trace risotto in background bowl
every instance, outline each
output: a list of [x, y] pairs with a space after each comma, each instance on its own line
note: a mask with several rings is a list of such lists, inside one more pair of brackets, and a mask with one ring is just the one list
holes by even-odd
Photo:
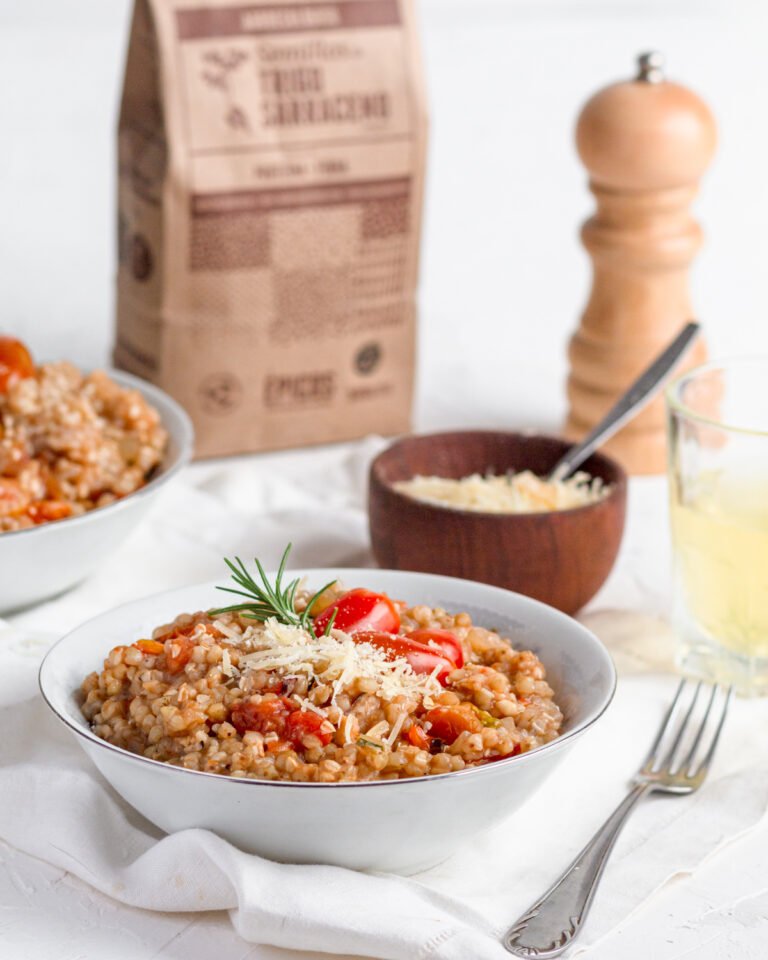
[[[23, 381], [15, 384], [12, 398], [4, 389], [0, 404], [0, 568], [0, 613], [6, 613], [45, 600], [69, 589], [89, 575], [126, 538], [146, 512], [162, 485], [189, 461], [193, 448], [193, 429], [185, 411], [163, 391], [127, 373], [111, 370], [82, 375], [68, 363], [45, 364], [38, 369], [38, 383]], [[4, 370], [0, 357], [0, 381]]]
[[[42, 695], [116, 790], [143, 815], [167, 832], [196, 827], [210, 829], [243, 849], [284, 862], [321, 862], [356, 868], [412, 873], [440, 862], [479, 831], [492, 827], [528, 799], [579, 737], [603, 714], [613, 695], [616, 675], [608, 653], [590, 632], [570, 618], [538, 602], [492, 586], [433, 575], [391, 570], [304, 570], [308, 588], [321, 589], [333, 576], [347, 588], [360, 587], [392, 597], [398, 621], [396, 634], [383, 606], [356, 636], [340, 614], [325, 634], [329, 613], [319, 615], [299, 647], [295, 627], [243, 620], [239, 612], [200, 614], [227, 601], [212, 584], [186, 588], [130, 603], [83, 625], [53, 646], [40, 669]], [[338, 586], [325, 595], [324, 604], [337, 602]]]

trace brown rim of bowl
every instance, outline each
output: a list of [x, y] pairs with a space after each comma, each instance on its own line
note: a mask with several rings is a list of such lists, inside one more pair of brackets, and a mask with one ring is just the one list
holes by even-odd
[[[376, 473], [377, 482], [393, 495], [412, 503], [439, 511], [461, 516], [500, 519], [532, 517], [551, 515], [573, 515], [591, 510], [612, 498], [620, 491], [626, 490], [628, 477], [626, 472], [618, 461], [599, 451], [595, 451], [585, 462], [595, 459], [601, 461], [616, 474], [616, 481], [611, 481], [607, 494], [595, 502], [558, 510], [543, 510], [519, 512], [499, 512], [463, 509], [428, 500], [424, 500], [395, 489], [392, 482], [383, 478]], [[397, 447], [405, 442], [444, 437], [460, 437], [464, 435], [513, 436], [525, 439], [539, 439], [560, 444], [567, 450], [572, 444], [562, 438], [549, 434], [532, 432], [474, 429], [410, 435], [397, 439], [375, 457], [370, 466], [371, 476], [376, 471], [380, 460]]]

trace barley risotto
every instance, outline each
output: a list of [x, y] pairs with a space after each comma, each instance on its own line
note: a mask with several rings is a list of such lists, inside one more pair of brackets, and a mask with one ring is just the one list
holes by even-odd
[[156, 410], [137, 391], [117, 385], [103, 370], [85, 374], [66, 361], [36, 366], [24, 344], [12, 337], [0, 336], [0, 533], [19, 530], [77, 515], [114, 502], [142, 487], [161, 461], [168, 439]]
[[223, 588], [248, 599], [226, 608], [182, 615], [129, 646], [116, 646], [105, 659], [103, 671], [90, 674], [82, 684], [82, 710], [97, 737], [141, 756], [193, 770], [255, 779], [327, 782], [394, 779], [446, 773], [514, 756], [557, 738], [563, 720], [541, 662], [532, 652], [517, 650], [495, 630], [473, 625], [470, 615], [406, 603], [362, 588], [345, 590], [335, 581], [311, 597], [296, 579], [282, 586], [287, 550], [276, 581], [270, 584], [260, 565], [258, 583], [239, 560], [230, 564], [237, 588]]

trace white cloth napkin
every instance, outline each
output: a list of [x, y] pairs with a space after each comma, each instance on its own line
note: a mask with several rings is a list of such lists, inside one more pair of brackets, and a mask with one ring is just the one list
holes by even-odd
[[[79, 621], [134, 596], [218, 575], [223, 552], [257, 553], [273, 564], [289, 538], [295, 543], [295, 565], [365, 565], [371, 562], [365, 542], [364, 481], [368, 461], [381, 442], [372, 440], [364, 444], [198, 465], [166, 492], [151, 517], [97, 575], [69, 595], [15, 617], [0, 628], [0, 837], [15, 847], [66, 870], [119, 901], [150, 910], [179, 911], [229, 910], [235, 927], [244, 940], [298, 950], [381, 958], [500, 960], [507, 955], [498, 943], [501, 933], [550, 884], [623, 796], [627, 781], [643, 755], [675, 685], [671, 676], [655, 673], [666, 647], [656, 619], [606, 610], [621, 603], [616, 589], [590, 618], [610, 647], [615, 644], [625, 671], [609, 714], [574, 750], [540, 792], [502, 826], [484, 835], [440, 866], [413, 879], [355, 873], [333, 867], [280, 865], [243, 853], [207, 831], [187, 831], [166, 838], [121, 801], [38, 698], [35, 678], [38, 661], [51, 641]], [[613, 855], [589, 923], [571, 955], [587, 951], [672, 877], [694, 871], [704, 859], [757, 823], [768, 803], [768, 767], [762, 747], [768, 704], [757, 701], [736, 703], [710, 781], [691, 799], [649, 799], [633, 816]], [[636, 543], [629, 547], [642, 566]]]

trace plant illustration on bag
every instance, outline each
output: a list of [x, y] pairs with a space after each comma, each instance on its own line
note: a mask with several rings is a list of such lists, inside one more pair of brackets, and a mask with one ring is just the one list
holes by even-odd
[[203, 70], [201, 77], [207, 85], [222, 92], [226, 100], [226, 112], [224, 118], [226, 125], [232, 129], [250, 133], [251, 125], [246, 112], [244, 108], [236, 102], [233, 96], [230, 82], [232, 74], [236, 72], [249, 57], [246, 52], [234, 48], [230, 48], [222, 52], [216, 51], [210, 51], [204, 54], [201, 60], [210, 67]]

